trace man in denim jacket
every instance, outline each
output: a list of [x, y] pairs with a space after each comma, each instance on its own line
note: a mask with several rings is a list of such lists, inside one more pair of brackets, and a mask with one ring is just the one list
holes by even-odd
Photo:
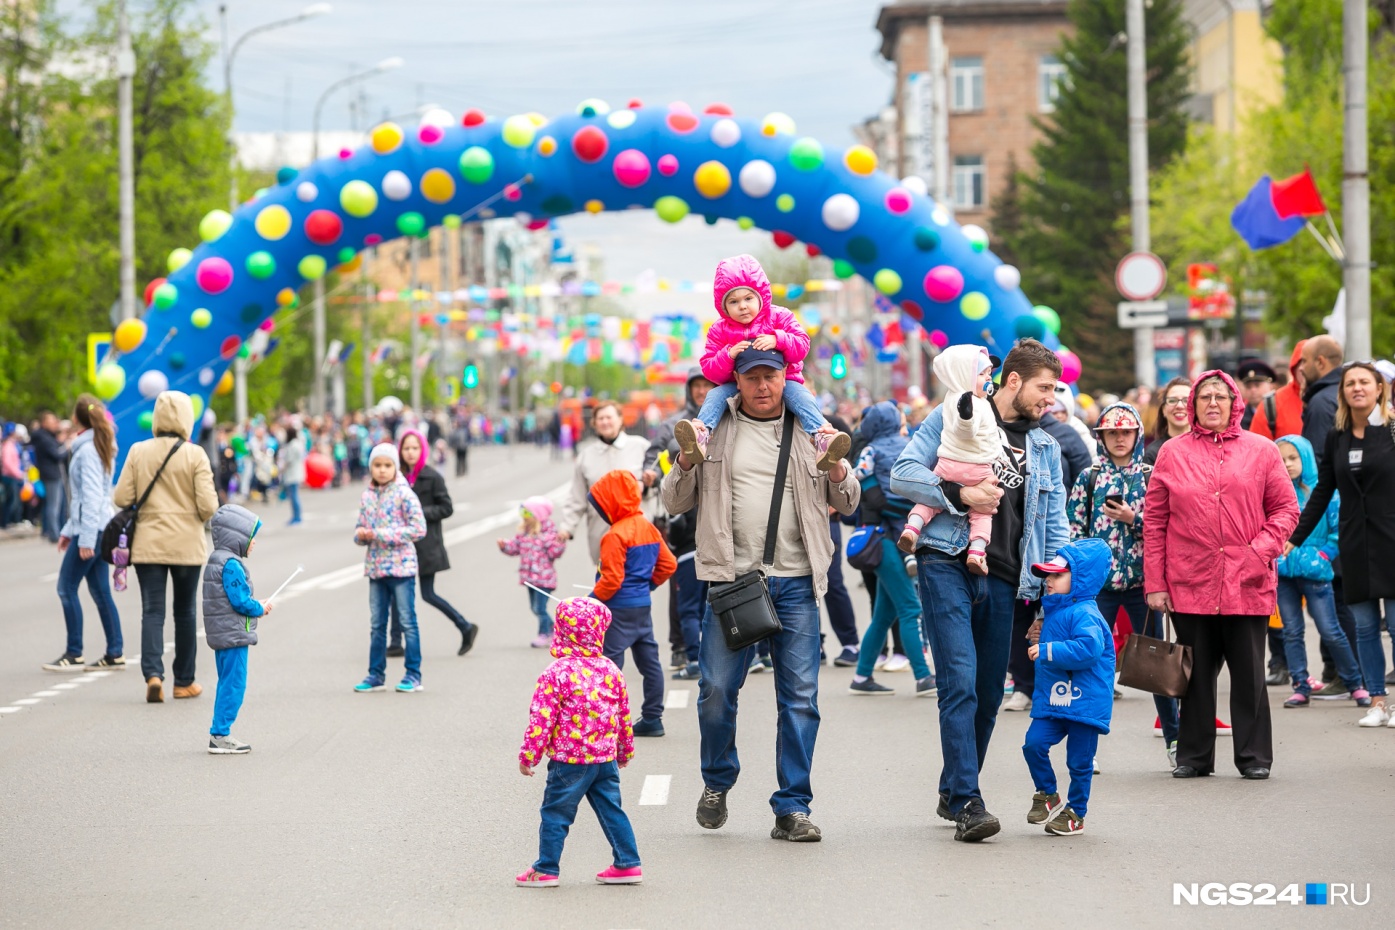
[[[963, 487], [934, 475], [942, 427], [942, 410], [932, 410], [892, 469], [891, 492], [942, 511], [923, 529], [916, 545], [925, 628], [937, 671], [943, 766], [939, 783], [938, 815], [956, 822], [955, 839], [974, 842], [999, 832], [999, 821], [987, 812], [980, 794], [978, 776], [993, 732], [1009, 657], [1016, 604], [1038, 600], [1041, 581], [1030, 573], [1031, 563], [1048, 560], [1070, 540], [1059, 446], [1037, 424], [1055, 402], [1054, 389], [1062, 368], [1056, 355], [1036, 340], [1024, 339], [1008, 353], [993, 400], [1004, 444], [1003, 457], [994, 465], [995, 477], [977, 486]], [[963, 559], [969, 542], [967, 514], [971, 510], [994, 514], [986, 577], [969, 572]]]

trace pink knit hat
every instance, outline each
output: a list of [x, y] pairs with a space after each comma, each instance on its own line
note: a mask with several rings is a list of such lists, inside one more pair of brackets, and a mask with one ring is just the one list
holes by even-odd
[[537, 518], [540, 522], [550, 520], [553, 510], [553, 504], [549, 498], [541, 496], [533, 496], [524, 500], [521, 505], [522, 509], [527, 511]]

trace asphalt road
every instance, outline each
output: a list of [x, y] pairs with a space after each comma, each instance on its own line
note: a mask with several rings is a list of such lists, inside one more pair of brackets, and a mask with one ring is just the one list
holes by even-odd
[[[570, 467], [533, 450], [487, 450], [472, 455], [473, 474], [452, 484], [458, 509], [446, 528], [454, 566], [437, 588], [483, 629], [472, 654], [456, 658], [457, 637], [446, 619], [420, 604], [425, 692], [353, 694], [367, 664], [367, 587], [351, 534], [357, 490], [305, 493], [306, 524], [289, 529], [285, 504], [258, 505], [266, 524], [251, 565], [259, 590], [267, 594], [299, 564], [306, 568], [251, 650], [248, 698], [233, 733], [255, 747], [246, 757], [205, 753], [215, 679], [212, 654], [199, 642], [200, 699], [146, 705], [138, 667], [102, 676], [52, 674], [39, 667], [63, 651], [63, 623], [54, 588], [57, 554], [32, 539], [0, 543], [0, 927], [356, 927], [765, 928], [961, 927], [1388, 926], [1395, 890], [1388, 859], [1395, 814], [1395, 730], [1362, 730], [1348, 703], [1282, 711], [1273, 688], [1277, 761], [1270, 782], [1244, 782], [1221, 760], [1219, 776], [1190, 782], [1171, 780], [1148, 696], [1132, 691], [1115, 704], [1114, 732], [1102, 740], [1086, 835], [1054, 839], [1024, 822], [1033, 789], [1019, 750], [1028, 719], [1003, 713], [982, 780], [987, 804], [1005, 823], [1000, 836], [976, 847], [952, 842], [953, 828], [933, 815], [939, 756], [935, 701], [912, 699], [910, 674], [879, 675], [899, 693], [878, 701], [846, 694], [851, 669], [824, 668], [813, 812], [825, 841], [801, 846], [770, 840], [774, 709], [771, 675], [751, 675], [741, 705], [742, 780], [730, 796], [731, 820], [720, 832], [703, 831], [692, 818], [700, 788], [694, 683], [669, 682], [666, 738], [645, 740], [621, 779], [647, 877], [641, 887], [600, 887], [591, 878], [610, 858], [594, 816], [584, 807], [565, 849], [561, 889], [516, 890], [511, 878], [534, 859], [542, 778], [520, 778], [516, 759], [532, 686], [548, 655], [527, 645], [535, 631], [512, 561], [493, 546], [514, 525], [517, 501], [530, 494], [562, 491]], [[1370, 905], [1175, 906], [1173, 883], [1343, 882], [1370, 886]], [[129, 654], [139, 650], [139, 600], [135, 580], [118, 599]], [[584, 546], [573, 545], [559, 566], [564, 592], [591, 579]], [[88, 653], [103, 646], [98, 622], [88, 605]], [[866, 625], [866, 593], [852, 591]]]

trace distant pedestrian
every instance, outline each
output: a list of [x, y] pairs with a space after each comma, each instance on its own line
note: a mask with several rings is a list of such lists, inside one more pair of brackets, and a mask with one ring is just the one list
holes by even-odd
[[[1339, 388], [1343, 372], [1343, 351], [1340, 343], [1330, 335], [1322, 334], [1307, 339], [1304, 344], [1301, 365], [1305, 386], [1303, 396], [1302, 434], [1312, 445], [1320, 465], [1325, 451], [1327, 438], [1334, 428], [1339, 399]], [[1376, 371], [1377, 381], [1383, 380]]]
[[634, 756], [633, 734], [628, 712], [629, 701], [623, 674], [603, 653], [603, 642], [612, 618], [606, 606], [590, 598], [571, 598], [560, 602], [551, 650], [554, 660], [540, 676], [531, 703], [529, 721], [519, 756], [519, 773], [531, 777], [543, 756], [549, 757], [547, 779], [541, 811], [538, 859], [514, 879], [517, 886], [531, 888], [558, 887], [563, 846], [583, 797], [589, 802], [612, 849], [612, 864], [595, 876], [601, 884], [639, 884], [642, 880], [641, 864], [632, 826], [622, 807], [619, 772]]
[[251, 577], [245, 561], [251, 554], [261, 522], [253, 513], [235, 504], [219, 507], [212, 520], [213, 551], [209, 558], [203, 581], [203, 613], [207, 644], [214, 652], [218, 678], [208, 749], [209, 754], [244, 754], [252, 750], [250, 745], [232, 737], [231, 732], [244, 700], [248, 666], [248, 647], [258, 642], [257, 619], [271, 612], [273, 603], [255, 599]]
[[294, 526], [302, 523], [302, 516], [299, 491], [306, 478], [306, 454], [305, 439], [296, 425], [292, 424], [285, 428], [285, 438], [278, 451], [278, 473], [284, 496], [291, 506], [292, 514], [289, 525]]
[[44, 499], [42, 511], [42, 536], [51, 542], [58, 542], [60, 531], [65, 521], [65, 465], [68, 453], [59, 437], [60, 424], [56, 415], [50, 410], [44, 410], [39, 415], [37, 428], [33, 430], [31, 435], [34, 463], [44, 487]]
[[553, 504], [547, 497], [534, 496], [524, 500], [520, 506], [521, 523], [518, 533], [511, 539], [498, 539], [497, 544], [503, 554], [520, 557], [519, 582], [528, 595], [530, 609], [538, 621], [537, 633], [531, 644], [533, 648], [550, 648], [554, 626], [549, 606], [549, 595], [558, 587], [558, 578], [554, 563], [563, 555], [567, 544], [557, 532], [551, 519]]
[[578, 531], [584, 518], [589, 555], [593, 564], [600, 560], [600, 539], [608, 529], [608, 525], [589, 502], [590, 487], [603, 475], [616, 469], [623, 469], [640, 478], [649, 443], [642, 437], [625, 432], [623, 415], [620, 406], [612, 401], [603, 401], [595, 407], [591, 417], [596, 439], [580, 447], [570, 493], [564, 502], [558, 530], [564, 540], [570, 540]]

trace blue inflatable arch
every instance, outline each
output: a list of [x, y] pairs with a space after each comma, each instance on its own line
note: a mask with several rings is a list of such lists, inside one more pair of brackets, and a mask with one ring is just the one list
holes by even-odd
[[601, 101], [587, 101], [574, 114], [550, 120], [534, 113], [493, 121], [471, 110], [459, 124], [428, 121], [409, 131], [389, 122], [372, 130], [369, 145], [318, 161], [299, 173], [283, 169], [275, 186], [230, 214], [215, 210], [200, 223], [201, 246], [173, 253], [169, 278], [154, 290], [142, 320], [124, 322], [114, 337], [114, 357], [98, 370], [97, 391], [109, 404], [126, 446], [145, 433], [156, 395], [169, 388], [188, 392], [200, 412], [245, 341], [303, 286], [369, 246], [448, 222], [512, 215], [536, 224], [572, 212], [653, 208], [664, 221], [678, 222], [688, 215], [732, 219], [808, 243], [853, 269], [925, 327], [937, 343], [983, 342], [985, 329], [1000, 347], [1028, 334], [1055, 342], [1050, 311], [1035, 311], [1018, 286], [1020, 275], [989, 252], [981, 229], [957, 226], [914, 178], [902, 182], [877, 170], [875, 154], [859, 145], [837, 153], [796, 134], [792, 120], [778, 113], [759, 121], [739, 120], [718, 104], [697, 115], [681, 104], [611, 110]]

